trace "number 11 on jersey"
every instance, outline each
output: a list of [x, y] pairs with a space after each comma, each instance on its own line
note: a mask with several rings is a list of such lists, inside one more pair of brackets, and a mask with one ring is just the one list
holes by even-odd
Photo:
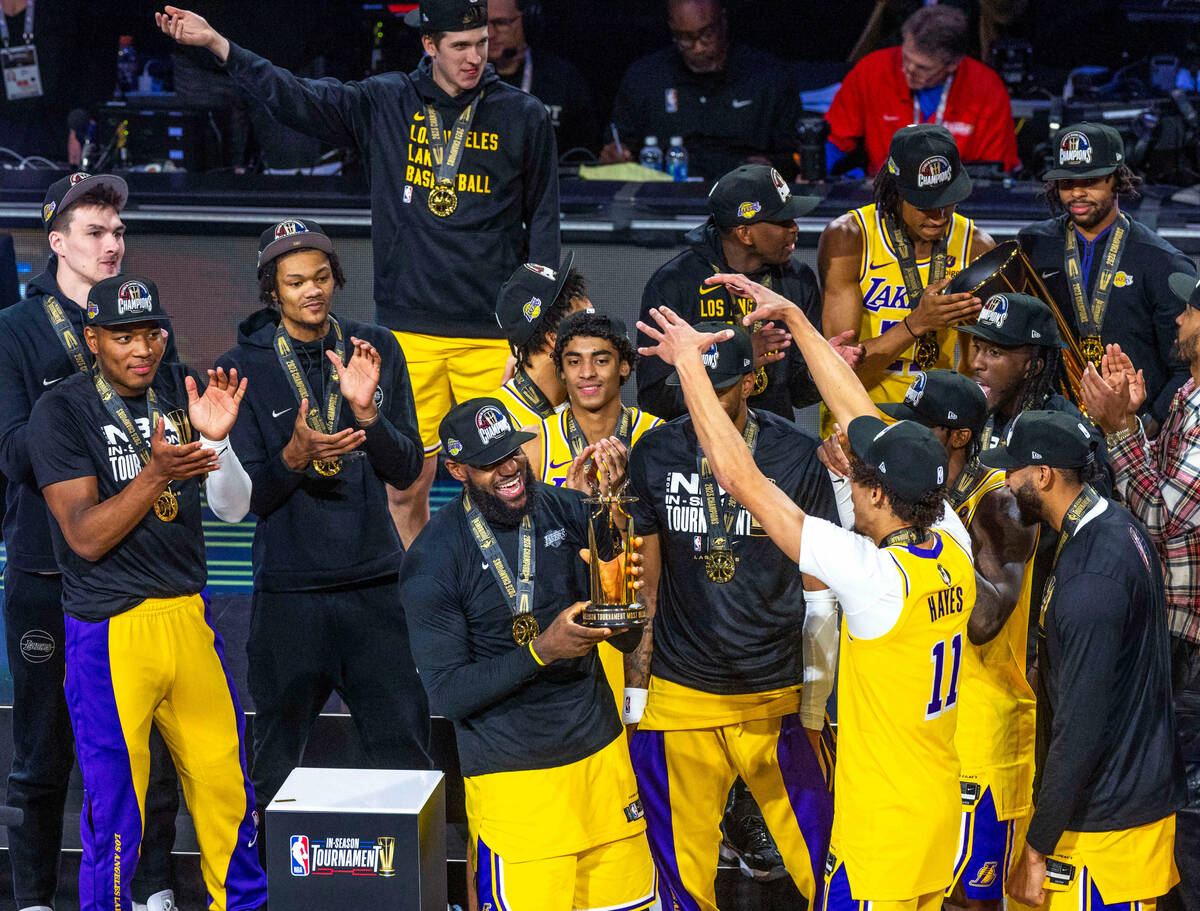
[[949, 645], [952, 656], [948, 690], [943, 701], [942, 692], [943, 677], [945, 670], [947, 641], [938, 641], [933, 647], [931, 653], [931, 661], [934, 665], [931, 697], [926, 707], [925, 720], [931, 720], [954, 708], [957, 701], [957, 687], [962, 655], [962, 632], [949, 639]]

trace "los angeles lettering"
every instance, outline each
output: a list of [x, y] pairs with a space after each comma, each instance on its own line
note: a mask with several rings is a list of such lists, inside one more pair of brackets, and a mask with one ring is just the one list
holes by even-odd
[[957, 586], [952, 588], [941, 590], [929, 596], [928, 601], [931, 622], [955, 613], [962, 613], [964, 604], [963, 591], [961, 587]]
[[[408, 145], [408, 163], [404, 178], [407, 184], [431, 188], [436, 185], [437, 180], [434, 168], [437, 164], [428, 146], [428, 128], [423, 122], [426, 118], [421, 114], [414, 114], [414, 121], [410, 125], [410, 141]], [[456, 176], [455, 192], [492, 195], [491, 175], [461, 171]], [[465, 139], [465, 148], [485, 152], [499, 151], [499, 138], [496, 132], [469, 131]]]

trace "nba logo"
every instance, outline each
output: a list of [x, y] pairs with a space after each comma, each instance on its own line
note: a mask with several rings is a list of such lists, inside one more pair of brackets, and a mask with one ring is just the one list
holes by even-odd
[[665, 110], [669, 113], [674, 113], [678, 112], [678, 93], [676, 88], [669, 88], [665, 90]]
[[695, 552], [700, 553], [702, 550], [702, 541], [701, 536], [695, 534], [694, 539], [694, 546]]
[[403, 202], [407, 204], [411, 204], [413, 193], [413, 189], [412, 185], [406, 185], [403, 194]]
[[293, 876], [306, 876], [310, 874], [310, 850], [309, 837], [302, 835], [291, 835], [290, 840], [290, 868]]

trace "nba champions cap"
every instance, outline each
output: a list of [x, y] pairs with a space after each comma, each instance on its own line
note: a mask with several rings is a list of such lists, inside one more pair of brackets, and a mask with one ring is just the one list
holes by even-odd
[[405, 25], [431, 32], [443, 32], [464, 31], [486, 26], [488, 19], [487, 0], [420, 0], [418, 8], [410, 11], [404, 17]]
[[533, 433], [517, 430], [510, 414], [499, 400], [487, 396], [465, 401], [450, 410], [439, 426], [439, 436], [448, 459], [476, 467], [486, 466], [516, 452], [521, 445], [535, 437]]
[[945, 450], [930, 429], [913, 421], [903, 420], [888, 426], [877, 417], [864, 415], [851, 420], [847, 434], [851, 448], [858, 457], [878, 471], [893, 490], [909, 501], [917, 501], [933, 490], [946, 484], [947, 458]]
[[981, 452], [978, 459], [988, 468], [1011, 470], [1033, 465], [1057, 468], [1080, 468], [1094, 461], [1092, 436], [1082, 416], [1064, 412], [1031, 410], [1020, 413], [1014, 420], [1004, 444]]
[[93, 286], [88, 296], [84, 325], [105, 327], [138, 322], [164, 322], [170, 320], [162, 307], [157, 287], [154, 282], [146, 278], [129, 275], [122, 275], [105, 279]]
[[1003, 347], [1017, 347], [1027, 345], [1046, 347], [1060, 347], [1061, 341], [1054, 315], [1046, 303], [1033, 296], [1014, 292], [1005, 292], [992, 295], [985, 301], [975, 324], [959, 326], [959, 330]]
[[328, 253], [332, 253], [332, 242], [318, 223], [310, 219], [303, 220], [292, 218], [279, 222], [264, 230], [260, 236], [258, 254], [257, 267], [260, 271], [263, 266], [282, 255], [304, 248], [316, 249]]
[[971, 193], [972, 183], [962, 163], [954, 138], [945, 127], [934, 124], [919, 124], [899, 128], [893, 136], [885, 168], [896, 178], [900, 196], [908, 203], [920, 209], [934, 209], [958, 203], [967, 198]]
[[708, 197], [708, 206], [715, 223], [722, 228], [765, 221], [778, 222], [797, 219], [811, 212], [820, 202], [820, 197], [793, 195], [786, 181], [776, 169], [767, 165], [741, 165], [721, 177], [712, 188]]
[[[699, 332], [721, 332], [728, 329], [733, 329], [733, 335], [727, 340], [715, 343], [702, 353], [702, 361], [715, 390], [724, 390], [754, 371], [753, 364], [753, 346], [749, 332], [744, 327], [720, 322], [700, 322], [693, 327]], [[666, 381], [666, 385], [679, 386], [680, 382], [677, 372], [672, 372]]]
[[1043, 180], [1082, 179], [1105, 176], [1114, 172], [1125, 161], [1123, 140], [1116, 129], [1107, 124], [1085, 123], [1069, 125], [1058, 133], [1054, 145], [1054, 167], [1043, 175]]
[[55, 217], [84, 194], [101, 187], [108, 187], [114, 190], [119, 200], [117, 207], [118, 211], [123, 209], [128, 200], [129, 190], [126, 181], [117, 175], [108, 174], [94, 175], [81, 171], [75, 172], [52, 183], [48, 189], [44, 198], [42, 210], [43, 225], [48, 234], [52, 230]]
[[882, 404], [878, 406], [882, 412], [897, 419], [914, 421], [928, 427], [966, 428], [977, 434], [981, 432], [987, 419], [988, 410], [986, 396], [976, 382], [957, 371], [941, 369], [916, 373], [902, 402]]

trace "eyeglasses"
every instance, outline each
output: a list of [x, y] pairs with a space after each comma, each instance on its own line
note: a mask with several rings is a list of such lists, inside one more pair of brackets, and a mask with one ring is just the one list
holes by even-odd
[[695, 32], [680, 32], [672, 31], [672, 41], [679, 49], [688, 49], [701, 44], [710, 45], [716, 42], [720, 35], [720, 23], [715, 21]]
[[500, 18], [490, 17], [487, 24], [494, 27], [499, 30], [505, 30], [514, 27], [522, 18], [520, 14], [515, 16]]

